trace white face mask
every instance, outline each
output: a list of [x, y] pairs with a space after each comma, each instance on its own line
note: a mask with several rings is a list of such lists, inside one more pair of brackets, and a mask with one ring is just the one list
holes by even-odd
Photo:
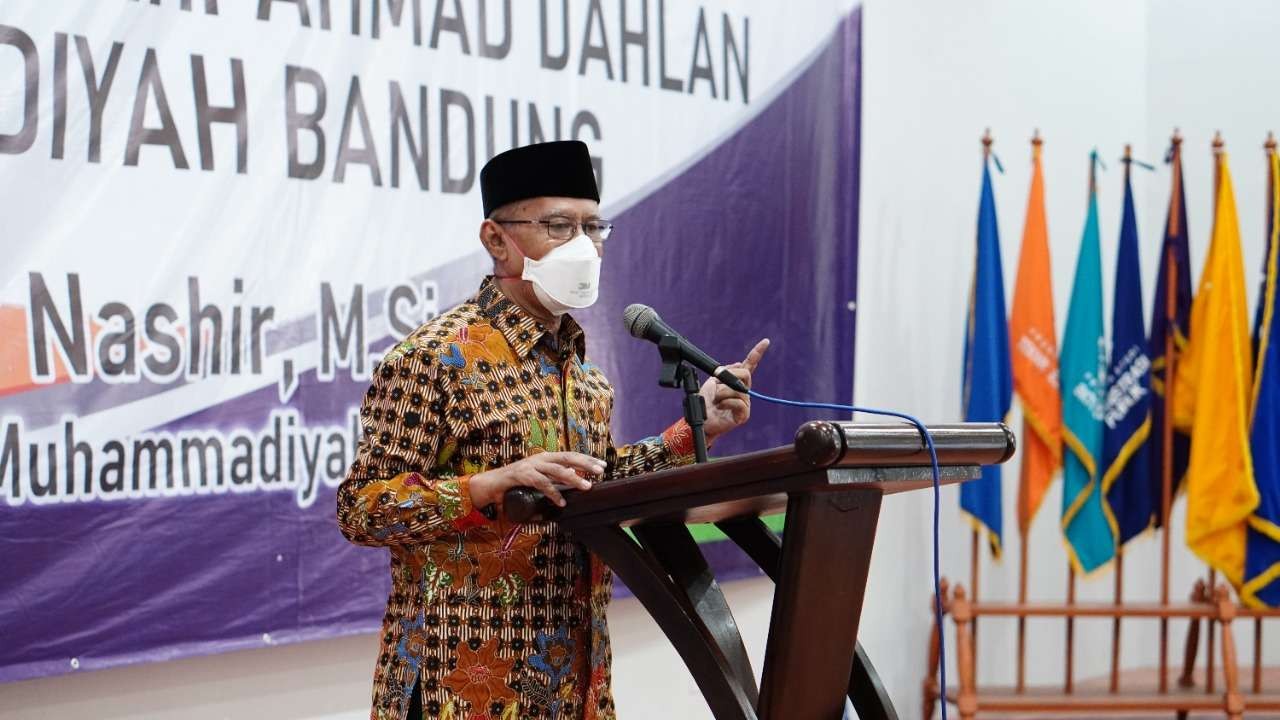
[[598, 294], [601, 259], [592, 240], [586, 234], [580, 234], [567, 242], [554, 248], [539, 260], [525, 258], [522, 279], [530, 281], [537, 298], [548, 311], [557, 316], [562, 315], [572, 309], [582, 309], [595, 304]]

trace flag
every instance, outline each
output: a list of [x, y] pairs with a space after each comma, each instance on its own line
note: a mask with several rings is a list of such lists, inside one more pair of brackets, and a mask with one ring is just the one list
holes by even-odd
[[1239, 588], [1244, 577], [1246, 521], [1260, 502], [1253, 471], [1248, 429], [1253, 374], [1240, 237], [1231, 178], [1225, 153], [1221, 155], [1211, 246], [1190, 314], [1194, 332], [1178, 376], [1179, 387], [1175, 396], [1178, 417], [1191, 420], [1191, 452], [1185, 481], [1187, 497], [1186, 541], [1194, 553]]
[[1246, 555], [1245, 582], [1240, 595], [1251, 606], [1280, 607], [1280, 442], [1280, 360], [1280, 310], [1277, 306], [1277, 286], [1280, 249], [1280, 160], [1273, 149], [1269, 154], [1268, 241], [1265, 257], [1265, 279], [1260, 296], [1255, 335], [1257, 359], [1253, 391], [1250, 443], [1255, 480], [1260, 498], [1258, 506], [1249, 520], [1246, 535]]
[[1058, 359], [1044, 195], [1044, 184], [1041, 160], [1041, 143], [1037, 138], [1033, 146], [1033, 172], [1020, 253], [1010, 324], [1013, 384], [1023, 409], [1024, 425], [1021, 437], [1021, 466], [1018, 501], [1019, 531], [1025, 536], [1052, 479], [1062, 460], [1061, 398], [1058, 381]]
[[[1151, 378], [1151, 406], [1152, 428], [1149, 444], [1149, 486], [1155, 508], [1161, 508], [1163, 501], [1163, 477], [1165, 465], [1164, 428], [1166, 406], [1167, 338], [1172, 337], [1172, 358], [1175, 368], [1181, 363], [1190, 332], [1191, 285], [1187, 219], [1179, 139], [1175, 139], [1168, 156], [1172, 169], [1172, 185], [1159, 264], [1148, 349], [1152, 361]], [[1191, 442], [1184, 429], [1174, 426], [1172, 434], [1171, 503], [1186, 470]], [[1169, 285], [1173, 282], [1173, 308], [1169, 307]], [[1170, 280], [1170, 257], [1174, 263], [1173, 270], [1176, 276]], [[1156, 514], [1156, 525], [1162, 524], [1159, 510]], [[1178, 391], [1176, 379], [1174, 393]]]
[[[1008, 331], [1003, 288], [1003, 277], [995, 206], [989, 168], [984, 158], [982, 187], [977, 227], [977, 255], [969, 301], [963, 366], [964, 370], [963, 389], [964, 420], [974, 422], [1003, 422], [1010, 408], [1012, 391]], [[1000, 557], [1002, 522], [1000, 466], [983, 467], [981, 478], [961, 485], [961, 508], [986, 534], [994, 556]]]
[[1115, 276], [1111, 347], [1104, 415], [1102, 486], [1110, 512], [1116, 521], [1117, 548], [1150, 527], [1159, 506], [1159, 498], [1151, 495], [1149, 486], [1150, 384], [1150, 365], [1142, 305], [1138, 234], [1130, 176], [1131, 162], [1126, 162], [1123, 210]]
[[1095, 151], [1091, 156], [1090, 182], [1087, 217], [1079, 252], [1060, 361], [1063, 396], [1063, 434], [1064, 442], [1062, 526], [1073, 567], [1082, 574], [1092, 572], [1112, 559], [1115, 549], [1112, 521], [1108, 516], [1101, 488], [1099, 469], [1103, 448], [1103, 424], [1106, 364], [1106, 352], [1103, 325], [1100, 248], [1096, 194], [1096, 173], [1097, 155]]
[[[1260, 342], [1263, 338], [1263, 326], [1268, 305], [1265, 301], [1270, 275], [1271, 249], [1275, 242], [1272, 234], [1275, 226], [1273, 215], [1275, 208], [1273, 193], [1276, 180], [1271, 174], [1271, 160], [1276, 151], [1268, 144], [1267, 222], [1266, 245], [1264, 250], [1262, 268], [1262, 278], [1259, 290], [1259, 301], [1256, 306], [1251, 335], [1252, 358], [1254, 358], [1255, 378], [1259, 376], [1261, 365]], [[1270, 136], [1268, 142], [1274, 142]]]

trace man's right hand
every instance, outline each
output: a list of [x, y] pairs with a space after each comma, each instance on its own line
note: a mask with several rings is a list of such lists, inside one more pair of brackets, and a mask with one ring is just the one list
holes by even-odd
[[514, 487], [529, 487], [539, 491], [557, 505], [563, 507], [566, 503], [559, 489], [566, 488], [581, 490], [590, 490], [591, 482], [578, 473], [594, 477], [603, 475], [607, 464], [601, 460], [578, 452], [546, 452], [536, 454], [505, 466], [473, 475], [469, 484], [473, 505], [478, 508], [497, 503], [500, 510], [505, 492]]

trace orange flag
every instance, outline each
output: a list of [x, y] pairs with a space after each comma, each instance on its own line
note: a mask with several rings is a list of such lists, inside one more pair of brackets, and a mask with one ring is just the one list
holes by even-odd
[[1060, 467], [1062, 459], [1062, 417], [1057, 346], [1051, 282], [1051, 273], [1044, 199], [1044, 184], [1041, 163], [1041, 142], [1038, 136], [1033, 140], [1033, 174], [1022, 243], [1010, 324], [1014, 388], [1023, 408], [1024, 428], [1021, 437], [1021, 470], [1018, 504], [1019, 529], [1025, 535], [1043, 499], [1055, 471]]

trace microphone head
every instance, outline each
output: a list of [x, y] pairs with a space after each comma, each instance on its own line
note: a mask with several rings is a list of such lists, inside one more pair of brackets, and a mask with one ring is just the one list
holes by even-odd
[[646, 334], [649, 329], [658, 318], [657, 313], [649, 306], [637, 303], [629, 305], [624, 311], [623, 316], [624, 324], [631, 336], [641, 339], [646, 339]]

